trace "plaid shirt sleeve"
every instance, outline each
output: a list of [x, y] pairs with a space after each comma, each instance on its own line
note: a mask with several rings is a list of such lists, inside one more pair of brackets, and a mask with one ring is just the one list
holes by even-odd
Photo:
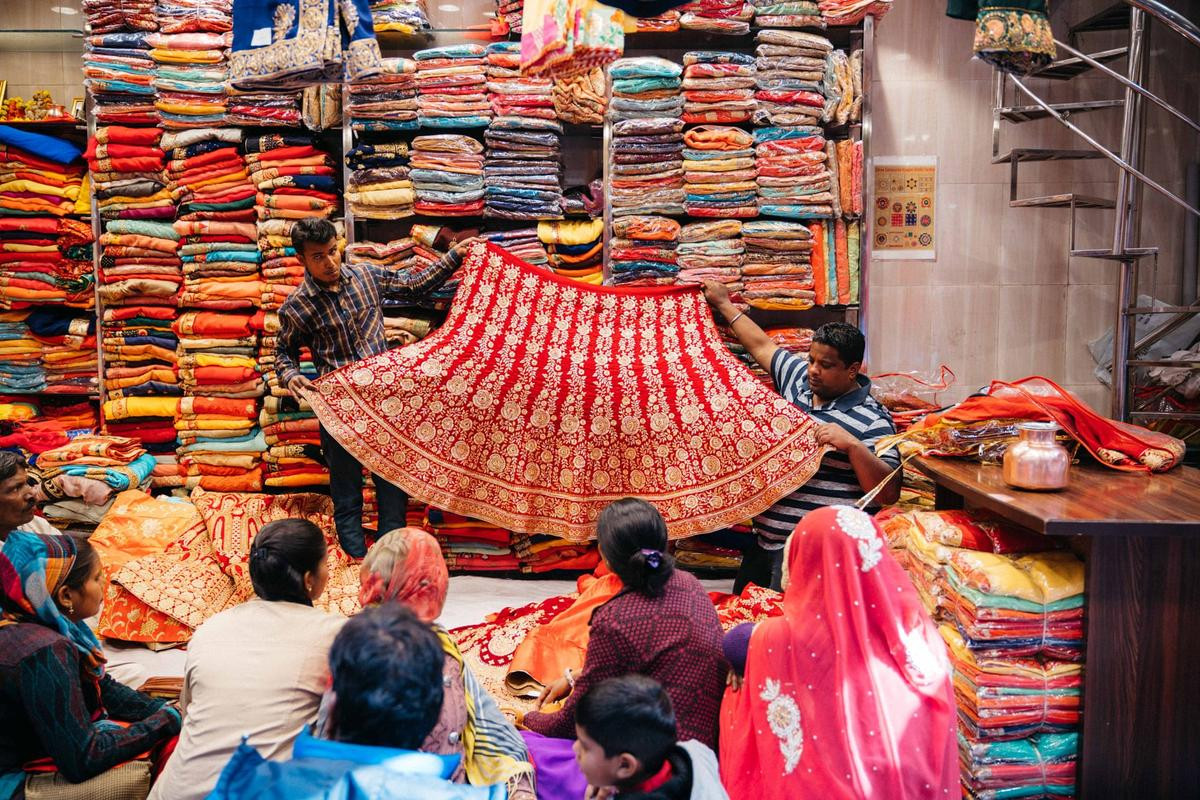
[[407, 302], [429, 293], [446, 281], [461, 265], [462, 256], [458, 249], [452, 249], [439, 260], [420, 271], [412, 271], [400, 272], [388, 270], [372, 265], [367, 265], [366, 269], [375, 279], [382, 299], [400, 302]]
[[301, 375], [299, 367], [299, 358], [301, 346], [301, 330], [303, 326], [298, 316], [290, 309], [280, 309], [280, 329], [277, 336], [275, 369], [281, 385], [285, 387], [296, 377]]

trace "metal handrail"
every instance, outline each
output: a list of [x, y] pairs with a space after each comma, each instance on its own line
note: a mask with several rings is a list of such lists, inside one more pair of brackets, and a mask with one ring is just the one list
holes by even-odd
[[1055, 44], [1068, 52], [1084, 61], [1094, 68], [1099, 70], [1118, 81], [1127, 88], [1131, 89], [1170, 113], [1200, 133], [1200, 124], [1194, 121], [1184, 113], [1140, 85], [1108, 67], [1090, 56], [1063, 42], [1056, 39]]
[[1200, 28], [1178, 12], [1156, 0], [1125, 0], [1126, 3], [1149, 14], [1162, 22], [1196, 46], [1200, 48]]
[[1032, 100], [1055, 119], [1080, 137], [1124, 171], [1134, 176], [1151, 188], [1194, 215], [1200, 218], [1200, 209], [1194, 207], [1162, 185], [1128, 163], [1103, 145], [1094, 138], [1069, 121], [1036, 93], [1025, 85], [1019, 77], [1009, 76], [1013, 83]]

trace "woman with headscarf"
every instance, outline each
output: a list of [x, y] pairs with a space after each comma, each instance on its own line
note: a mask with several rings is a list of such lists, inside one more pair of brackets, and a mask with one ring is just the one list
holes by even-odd
[[[104, 673], [105, 660], [99, 641], [84, 621], [98, 613], [103, 597], [103, 571], [100, 556], [85, 540], [16, 531], [8, 535], [0, 552], [0, 721], [0, 798], [10, 798], [27, 782], [22, 766], [47, 758], [58, 775], [30, 776], [29, 782], [60, 781], [80, 784], [158, 747], [180, 731], [180, 714], [175, 708], [125, 686]], [[149, 781], [149, 767], [131, 780]], [[124, 728], [114, 720], [133, 723]]]
[[[361, 582], [360, 603], [364, 608], [393, 601], [408, 607], [436, 631], [445, 654], [443, 679], [444, 699], [437, 723], [418, 750], [439, 755], [461, 754], [462, 760], [452, 779], [456, 782], [480, 786], [506, 783], [511, 800], [534, 800], [533, 768], [523, 739], [474, 676], [447, 631], [435, 623], [445, 606], [449, 577], [437, 540], [423, 530], [405, 527], [385, 534], [369, 549], [360, 569]], [[327, 721], [322, 736], [336, 738], [337, 733]], [[336, 696], [331, 696], [328, 703], [336, 705]]]
[[907, 575], [888, 553], [874, 520], [861, 511], [839, 505], [811, 511], [799, 524], [786, 545], [784, 616], [736, 627], [726, 635], [725, 650], [735, 675], [721, 708], [720, 770], [731, 800], [756, 800], [791, 797], [904, 799], [957, 798], [959, 791], [954, 702], [949, 664], [944, 645]]
[[249, 572], [256, 597], [212, 617], [199, 626], [189, 644], [180, 704], [186, 714], [179, 744], [151, 793], [152, 800], [188, 800], [206, 797], [215, 785], [221, 771], [244, 737], [267, 760], [281, 761], [291, 756], [294, 741], [305, 727], [313, 723], [330, 676], [328, 656], [333, 641], [346, 619], [315, 609], [312, 602], [322, 595], [328, 582], [327, 547], [324, 532], [305, 519], [285, 519], [265, 524], [251, 542]]

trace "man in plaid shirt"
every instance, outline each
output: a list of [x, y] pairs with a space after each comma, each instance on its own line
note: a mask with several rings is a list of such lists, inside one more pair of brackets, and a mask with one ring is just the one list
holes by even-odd
[[[313, 386], [299, 371], [299, 356], [302, 345], [310, 348], [318, 373], [323, 376], [339, 368], [387, 350], [382, 311], [383, 301], [410, 302], [438, 287], [460, 267], [464, 253], [473, 240], [460, 241], [440, 261], [419, 272], [398, 273], [370, 265], [342, 264], [336, 228], [324, 218], [308, 218], [297, 221], [292, 230], [292, 244], [307, 273], [301, 286], [287, 298], [279, 312], [280, 323], [275, 364], [280, 380], [296, 398]], [[336, 528], [342, 548], [352, 558], [362, 558], [366, 552], [362, 523], [362, 465], [321, 426], [320, 435], [330, 480]], [[379, 508], [379, 532], [386, 532], [406, 525], [407, 494], [379, 476], [373, 476]]]

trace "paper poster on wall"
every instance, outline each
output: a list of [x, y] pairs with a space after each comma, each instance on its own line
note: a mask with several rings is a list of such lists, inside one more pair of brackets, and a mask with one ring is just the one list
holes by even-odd
[[906, 260], [936, 260], [936, 157], [930, 156], [901, 157], [897, 156], [878, 156], [873, 158], [874, 178], [874, 190], [872, 238], [872, 256], [877, 259]]

